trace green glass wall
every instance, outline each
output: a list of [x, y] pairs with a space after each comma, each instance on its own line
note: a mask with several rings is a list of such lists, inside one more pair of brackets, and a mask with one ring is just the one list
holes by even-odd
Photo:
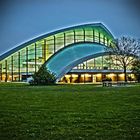
[[[0, 79], [3, 81], [23, 81], [25, 80], [40, 68], [43, 63], [55, 53], [59, 50], [68, 45], [77, 42], [95, 42], [107, 46], [111, 47], [115, 46], [114, 43], [114, 39], [105, 29], [100, 26], [79, 26], [79, 27], [59, 32], [52, 35], [48, 35], [48, 36], [43, 38], [43, 39], [38, 40], [11, 54], [7, 57], [1, 60], [0, 61]], [[77, 68], [82, 68], [86, 69], [91, 68], [101, 67], [101, 68], [106, 65], [103, 62], [103, 58], [96, 58], [88, 61], [78, 65]]]

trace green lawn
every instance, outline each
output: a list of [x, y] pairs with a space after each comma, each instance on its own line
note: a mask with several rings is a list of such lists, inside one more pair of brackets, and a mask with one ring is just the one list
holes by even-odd
[[140, 85], [133, 86], [127, 87], [104, 87], [92, 85], [67, 85], [45, 86], [40, 86], [34, 87], [24, 84], [0, 83], [0, 140], [6, 140], [4, 139], [13, 140], [31, 140], [66, 140], [96, 140], [133, 140], [137, 139], [140, 140]]

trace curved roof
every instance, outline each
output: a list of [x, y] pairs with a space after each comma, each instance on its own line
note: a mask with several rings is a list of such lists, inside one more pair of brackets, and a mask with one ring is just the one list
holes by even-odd
[[89, 27], [93, 28], [91, 27], [100, 27], [106, 31], [112, 38], [114, 38], [111, 32], [101, 23], [94, 23], [90, 24], [85, 24], [69, 27], [65, 28], [52, 32], [45, 34], [35, 38], [20, 45], [5, 53], [0, 56], [0, 60], [4, 59], [5, 58], [19, 50], [33, 43], [35, 43], [35, 42], [47, 37], [54, 35], [58, 33], [64, 32], [70, 30], [80, 28]]
[[83, 62], [92, 58], [100, 56], [104, 54], [105, 54], [105, 47], [107, 46], [98, 43], [84, 42], [77, 42], [79, 43], [74, 43], [67, 46], [57, 52], [48, 59], [44, 64], [51, 72], [55, 74], [57, 80], [63, 76], [68, 72], [74, 67]]

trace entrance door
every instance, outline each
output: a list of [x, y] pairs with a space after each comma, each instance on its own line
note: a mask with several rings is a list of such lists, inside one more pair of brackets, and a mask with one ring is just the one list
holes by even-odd
[[96, 81], [96, 76], [94, 74], [92, 77], [92, 82], [95, 83]]

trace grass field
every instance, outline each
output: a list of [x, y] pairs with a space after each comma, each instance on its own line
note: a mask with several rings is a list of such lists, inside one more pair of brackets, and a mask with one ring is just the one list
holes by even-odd
[[120, 88], [116, 87], [105, 87], [90, 85], [67, 85], [45, 86], [40, 86], [34, 87], [24, 84], [10, 84], [0, 83], [0, 140], [6, 140], [4, 139], [15, 140], [66, 140], [95, 140], [93, 139], [102, 140], [140, 140], [140, 85]]

